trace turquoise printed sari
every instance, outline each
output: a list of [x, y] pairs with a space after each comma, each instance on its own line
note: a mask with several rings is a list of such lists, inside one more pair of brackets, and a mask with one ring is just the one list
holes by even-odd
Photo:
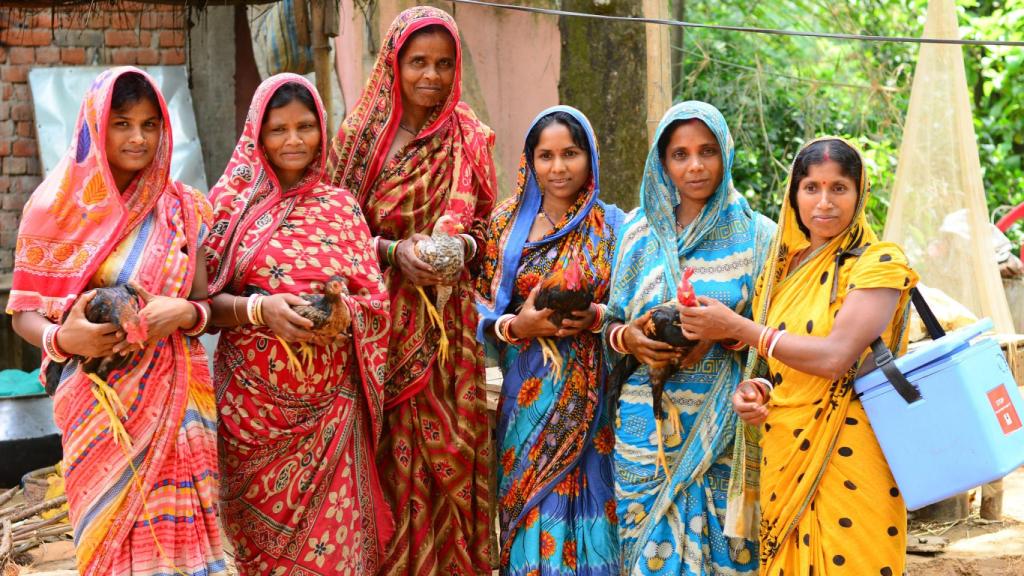
[[[644, 364], [623, 383], [615, 423], [616, 445], [614, 455], [623, 574], [743, 575], [757, 573], [757, 541], [725, 537], [723, 532], [736, 417], [731, 407], [731, 395], [741, 378], [743, 355], [716, 344], [696, 366], [672, 374], [665, 386], [664, 401], [668, 414], [679, 416], [666, 418], [663, 433], [669, 473], [656, 466], [657, 443], [648, 370]], [[608, 311], [610, 319], [630, 322], [651, 308], [672, 299], [683, 267], [690, 266], [696, 271], [691, 280], [698, 295], [713, 297], [749, 316], [754, 286], [776, 227], [770, 220], [753, 211], [732, 185], [733, 144], [725, 119], [717, 109], [705, 103], [692, 101], [675, 105], [663, 116], [647, 159], [640, 195], [640, 208], [630, 215], [618, 238]], [[693, 119], [703, 122], [716, 137], [723, 156], [724, 178], [696, 219], [677, 234], [675, 212], [680, 196], [661, 163], [656, 142], [673, 123]], [[614, 364], [620, 357], [609, 350], [608, 361]]]

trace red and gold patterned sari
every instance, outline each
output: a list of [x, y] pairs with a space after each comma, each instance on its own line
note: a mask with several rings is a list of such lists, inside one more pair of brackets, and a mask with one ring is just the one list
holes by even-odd
[[[377, 464], [388, 481], [385, 489], [396, 515], [396, 533], [380, 572], [387, 574], [489, 574], [489, 433], [486, 414], [482, 352], [475, 338], [476, 317], [472, 273], [477, 267], [477, 257], [458, 281], [442, 314], [449, 345], [448, 361], [438, 361], [439, 331], [431, 324], [417, 290], [394, 269], [385, 270], [393, 324], [385, 386], [386, 424]], [[373, 233], [392, 241], [417, 233], [429, 234], [440, 215], [452, 215], [482, 248], [482, 237], [495, 197], [496, 184], [492, 157], [493, 134], [460, 99], [461, 52], [457, 28], [449, 15], [432, 7], [414, 7], [399, 14], [383, 43], [374, 71], [353, 113], [345, 119], [332, 149], [327, 176], [332, 183], [354, 190]], [[413, 32], [429, 25], [442, 25], [456, 41], [456, 74], [451, 94], [410, 143], [389, 159], [387, 155], [403, 114], [398, 76], [398, 51]]]
[[[247, 324], [222, 332], [215, 363], [223, 483], [222, 506], [225, 527], [235, 547], [237, 564], [242, 574], [363, 575], [375, 572], [383, 545], [393, 528], [373, 462], [382, 422], [382, 381], [390, 322], [386, 294], [368, 230], [357, 202], [347, 191], [321, 182], [326, 144], [323, 107], [314, 87], [299, 75], [281, 74], [266, 80], [255, 93], [243, 134], [223, 176], [211, 192], [215, 222], [209, 246], [210, 293], [225, 292], [238, 295], [254, 292], [308, 294], [322, 291], [323, 284], [335, 273], [343, 277], [351, 295], [342, 297], [352, 316], [351, 337], [345, 344], [313, 345], [315, 370], [301, 374], [289, 367], [286, 349], [269, 328]], [[283, 192], [259, 144], [259, 132], [269, 99], [285, 83], [301, 83], [316, 99], [322, 135], [321, 152], [300, 182]]]

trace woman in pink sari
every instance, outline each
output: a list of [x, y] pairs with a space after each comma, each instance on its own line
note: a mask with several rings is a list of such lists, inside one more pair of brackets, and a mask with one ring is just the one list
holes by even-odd
[[[364, 210], [382, 262], [388, 263], [384, 276], [390, 298], [393, 327], [385, 380], [386, 432], [377, 458], [396, 517], [396, 531], [380, 573], [387, 574], [486, 574], [490, 572], [489, 460], [490, 445], [485, 402], [483, 357], [475, 336], [474, 275], [478, 268], [483, 236], [497, 192], [492, 157], [493, 133], [460, 98], [461, 50], [457, 27], [450, 16], [437, 8], [422, 6], [405, 10], [395, 20], [383, 42], [373, 73], [353, 112], [344, 121], [332, 149], [327, 177], [332, 182], [352, 190]], [[432, 233], [443, 215], [462, 227], [461, 246], [466, 264], [450, 287], [415, 253], [414, 244]], [[441, 329], [430, 319], [425, 294], [439, 306]]]
[[[225, 173], [211, 192], [215, 223], [207, 246], [214, 325], [223, 328], [215, 360], [223, 489], [222, 506], [225, 527], [235, 549], [237, 566], [242, 574], [362, 575], [376, 572], [381, 550], [393, 528], [376, 473], [374, 456], [381, 429], [383, 374], [390, 323], [388, 302], [368, 229], [357, 202], [346, 190], [322, 182], [326, 143], [325, 115], [319, 95], [309, 82], [295, 74], [280, 74], [263, 81], [254, 96], [245, 127]], [[343, 328], [339, 338], [316, 336], [311, 321], [291, 309], [330, 287], [339, 276], [342, 293], [330, 316]], [[300, 364], [291, 358], [292, 353], [304, 358]]]
[[[55, 421], [63, 433], [64, 473], [79, 575], [104, 575], [223, 574], [226, 570], [215, 512], [217, 481], [214, 402], [205, 351], [196, 336], [204, 330], [208, 316], [205, 267], [198, 265], [201, 242], [208, 229], [210, 208], [202, 194], [169, 178], [172, 138], [166, 105], [152, 79], [139, 69], [124, 67], [106, 70], [94, 81], [83, 101], [73, 142], [63, 160], [34, 192], [23, 213], [15, 255], [15, 269], [7, 312], [14, 314], [14, 329], [26, 340], [43, 348], [43, 372], [60, 373], [54, 399]], [[96, 295], [91, 289], [129, 284], [136, 286], [144, 304], [140, 313], [146, 334], [130, 343], [114, 323], [89, 323], [85, 307]], [[121, 354], [130, 355], [127, 365], [93, 381], [86, 373], [81, 359]]]

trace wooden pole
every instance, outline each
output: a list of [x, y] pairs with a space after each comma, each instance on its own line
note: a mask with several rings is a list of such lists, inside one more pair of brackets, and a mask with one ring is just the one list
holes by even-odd
[[324, 105], [326, 118], [329, 123], [332, 117], [331, 57], [330, 42], [325, 30], [325, 0], [311, 0], [310, 4], [312, 15], [312, 45], [316, 86]]
[[[646, 24], [646, 64], [647, 76], [646, 95], [646, 106], [648, 141], [652, 142], [658, 124], [662, 116], [672, 103], [672, 61], [670, 41], [672, 31], [667, 26], [655, 24]], [[669, 0], [643, 0], [643, 15], [648, 18], [669, 19]]]
[[987, 520], [997, 521], [1002, 519], [1003, 495], [1003, 481], [1000, 480], [982, 485], [981, 492], [980, 518]]

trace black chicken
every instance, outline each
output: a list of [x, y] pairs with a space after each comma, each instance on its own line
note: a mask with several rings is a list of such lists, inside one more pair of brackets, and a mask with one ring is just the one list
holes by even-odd
[[[665, 382], [676, 371], [690, 367], [700, 360], [711, 347], [713, 342], [690, 340], [683, 334], [678, 306], [700, 306], [689, 280], [694, 272], [692, 268], [686, 266], [678, 286], [676, 300], [664, 303], [652, 309], [649, 317], [642, 329], [645, 335], [650, 339], [671, 344], [681, 355], [663, 366], [649, 369], [652, 391], [652, 405], [655, 421], [658, 445], [658, 460], [667, 474], [667, 461], [665, 456], [662, 432], [662, 424], [664, 419], [663, 396]], [[615, 366], [609, 379], [610, 396], [613, 416], [623, 382], [639, 367], [639, 362], [633, 355], [625, 355]]]
[[[537, 310], [548, 309], [554, 310], [548, 320], [559, 328], [563, 319], [574, 319], [573, 312], [587, 310], [593, 301], [594, 293], [588, 285], [578, 257], [570, 257], [566, 266], [559, 268], [541, 282], [534, 304]], [[554, 342], [546, 338], [537, 338], [542, 348], [542, 354], [546, 362], [551, 361], [556, 379], [560, 376], [563, 362]]]

